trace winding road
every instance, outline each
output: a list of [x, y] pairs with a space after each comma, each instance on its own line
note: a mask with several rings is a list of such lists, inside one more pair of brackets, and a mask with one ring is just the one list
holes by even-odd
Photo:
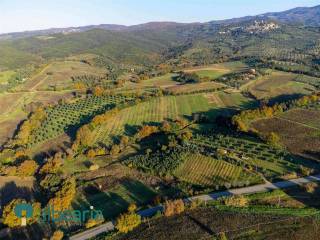
[[[198, 200], [206, 201], [215, 200], [221, 197], [229, 196], [234, 195], [249, 194], [274, 190], [278, 189], [282, 189], [299, 185], [307, 183], [312, 182], [320, 181], [320, 174], [318, 175], [310, 176], [284, 181], [273, 183], [268, 183], [256, 185], [253, 186], [234, 189], [232, 189], [225, 191], [218, 192], [210, 194], [207, 194], [191, 197], [184, 199], [185, 202], [189, 202], [193, 201]], [[84, 240], [89, 239], [98, 235], [102, 233], [111, 231], [115, 229], [114, 223], [111, 221], [101, 225], [82, 232], [74, 235], [69, 238], [71, 240]], [[152, 208], [151, 208], [138, 212], [139, 215], [143, 217], [149, 217], [153, 215], [158, 211], [160, 211], [164, 208], [161, 206], [157, 206]]]

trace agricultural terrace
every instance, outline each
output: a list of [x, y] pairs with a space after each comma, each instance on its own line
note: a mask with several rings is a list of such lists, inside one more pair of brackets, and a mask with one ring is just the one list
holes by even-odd
[[73, 134], [78, 127], [90, 121], [92, 117], [102, 113], [118, 104], [124, 103], [126, 101], [126, 97], [118, 95], [113, 96], [102, 96], [104, 97], [91, 96], [84, 99], [79, 100], [73, 103], [60, 104], [56, 106], [47, 108], [46, 111], [47, 115], [46, 120], [42, 123], [40, 128], [36, 130], [33, 134], [33, 141], [29, 143], [29, 146], [35, 145], [56, 137], [64, 133]]
[[320, 158], [319, 152], [320, 146], [320, 127], [319, 123], [320, 115], [320, 111], [314, 108], [312, 109], [293, 109], [277, 116], [269, 119], [264, 119], [256, 121], [252, 123], [252, 127], [263, 133], [268, 133], [273, 132], [277, 133], [280, 137], [282, 142], [289, 150], [291, 152], [302, 156], [319, 160]]
[[301, 165], [310, 168], [319, 168], [315, 164], [306, 160], [298, 158], [293, 155], [288, 154], [286, 151], [275, 149], [264, 143], [257, 141], [257, 139], [248, 139], [240, 137], [236, 137], [220, 135], [215, 136], [196, 135], [192, 140], [193, 143], [207, 148], [209, 152], [215, 152], [219, 149], [222, 149], [226, 151], [224, 155], [220, 156], [223, 160], [233, 164], [241, 165], [261, 174], [265, 177], [271, 180], [276, 177], [283, 176], [294, 171], [299, 171]]
[[192, 113], [201, 111], [208, 112], [214, 105], [210, 104], [203, 95], [198, 94], [196, 95], [170, 96], [156, 98], [146, 102], [140, 103], [134, 106], [123, 109], [113, 119], [98, 127], [93, 131], [95, 143], [102, 142], [108, 144], [113, 136], [116, 136], [124, 134], [128, 134], [130, 135], [135, 133], [137, 129], [136, 128], [146, 123], [159, 123], [167, 119], [175, 119], [178, 117], [190, 117]]
[[105, 77], [107, 73], [106, 70], [98, 68], [82, 62], [78, 61], [63, 61], [59, 62], [54, 62], [49, 64], [39, 73], [21, 85], [16, 88], [16, 91], [44, 90], [53, 90], [74, 89], [74, 82], [72, 81], [72, 77], [86, 75], [91, 75], [99, 77]]
[[260, 177], [247, 171], [240, 167], [222, 160], [218, 160], [199, 154], [190, 154], [181, 165], [177, 169], [174, 174], [179, 180], [187, 182], [196, 185], [211, 187], [215, 187], [217, 189], [222, 186], [239, 186], [249, 185], [251, 183], [255, 183], [261, 181]]
[[312, 85], [305, 83], [301, 82], [297, 82], [296, 80], [298, 76], [297, 74], [282, 72], [277, 71], [273, 71], [270, 75], [263, 76], [247, 85], [246, 86], [247, 90], [258, 99], [269, 98], [267, 99], [278, 97], [284, 95], [290, 95], [297, 94], [306, 95], [311, 93], [316, 89]]

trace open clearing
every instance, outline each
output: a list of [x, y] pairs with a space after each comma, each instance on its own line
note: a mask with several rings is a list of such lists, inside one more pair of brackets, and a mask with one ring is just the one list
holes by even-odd
[[301, 95], [309, 94], [316, 89], [308, 84], [294, 81], [298, 75], [284, 72], [275, 71], [268, 75], [264, 76], [254, 81], [250, 84], [246, 86], [249, 91], [258, 99], [270, 98], [283, 97], [290, 95], [297, 94], [303, 94]]
[[186, 158], [184, 163], [175, 171], [175, 176], [181, 180], [187, 182], [197, 185], [206, 186], [222, 186], [227, 183], [233, 183], [233, 184], [241, 182], [245, 183], [246, 181], [251, 182], [251, 180], [256, 181], [259, 177], [244, 171], [242, 168], [224, 161], [215, 159], [198, 154], [192, 154]]

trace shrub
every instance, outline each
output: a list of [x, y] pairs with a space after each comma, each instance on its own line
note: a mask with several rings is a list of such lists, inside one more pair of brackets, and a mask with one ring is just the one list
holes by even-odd
[[131, 203], [128, 208], [128, 212], [133, 213], [131, 212], [135, 212], [137, 208], [136, 204], [132, 203]]
[[121, 150], [119, 145], [115, 144], [111, 147], [110, 154], [112, 156], [114, 156], [120, 153]]
[[302, 166], [300, 166], [300, 170], [301, 174], [305, 176], [309, 176], [312, 172], [312, 169]]
[[64, 236], [64, 233], [60, 230], [56, 230], [53, 234], [51, 238], [49, 239], [52, 240], [62, 240]]
[[221, 232], [218, 237], [218, 240], [228, 240], [228, 238], [227, 238], [225, 233], [223, 232]]
[[91, 219], [88, 219], [85, 225], [85, 228], [91, 228], [100, 224], [103, 222], [103, 219], [95, 219], [89, 218]]
[[97, 164], [94, 164], [90, 165], [89, 169], [90, 171], [94, 171], [99, 169], [99, 165]]
[[243, 207], [247, 206], [249, 202], [247, 198], [242, 195], [234, 196], [236, 195], [229, 197], [228, 197], [224, 199], [224, 204], [228, 206], [237, 207]]
[[140, 216], [135, 213], [125, 213], [127, 214], [122, 214], [117, 218], [116, 223], [116, 230], [117, 228], [119, 232], [126, 233], [133, 230], [133, 229], [141, 224], [141, 216]]
[[185, 208], [185, 206], [183, 200], [179, 199], [178, 200], [170, 201], [166, 201], [165, 203], [164, 210], [164, 214], [166, 217], [170, 216], [184, 212]]
[[318, 187], [318, 184], [314, 182], [308, 182], [310, 183], [306, 183], [304, 186], [306, 192], [310, 193], [314, 193], [316, 188]]
[[153, 134], [158, 132], [159, 130], [159, 128], [155, 126], [152, 126], [146, 125], [142, 127], [137, 134], [138, 141], [139, 140], [140, 140], [149, 136]]
[[39, 172], [39, 173], [44, 174], [53, 173], [51, 174], [57, 173], [60, 168], [62, 165], [63, 164], [62, 155], [61, 153], [56, 153], [53, 158], [48, 159], [46, 163], [42, 166]]
[[195, 209], [202, 205], [203, 203], [203, 201], [199, 199], [197, 199], [193, 201], [190, 203], [190, 209]]

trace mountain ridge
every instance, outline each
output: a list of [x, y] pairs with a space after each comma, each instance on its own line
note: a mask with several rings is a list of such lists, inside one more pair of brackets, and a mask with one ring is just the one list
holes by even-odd
[[100, 29], [114, 31], [125, 31], [148, 30], [153, 30], [166, 28], [170, 27], [185, 26], [190, 25], [190, 26], [210, 23], [215, 24], [227, 24], [234, 23], [251, 20], [259, 18], [273, 20], [288, 24], [292, 23], [295, 24], [302, 24], [307, 26], [316, 27], [320, 27], [320, 5], [310, 7], [299, 7], [280, 12], [270, 12], [262, 14], [251, 16], [245, 16], [241, 17], [222, 20], [215, 20], [207, 22], [202, 23], [198, 22], [190, 23], [182, 23], [171, 21], [154, 21], [140, 24], [132, 25], [106, 24], [90, 25], [74, 27], [58, 28], [51, 28], [47, 29], [26, 31], [18, 32], [6, 33], [0, 34], [0, 39], [11, 39], [28, 37], [46, 35], [50, 35], [59, 33], [68, 34], [76, 32], [84, 32], [93, 29]]

